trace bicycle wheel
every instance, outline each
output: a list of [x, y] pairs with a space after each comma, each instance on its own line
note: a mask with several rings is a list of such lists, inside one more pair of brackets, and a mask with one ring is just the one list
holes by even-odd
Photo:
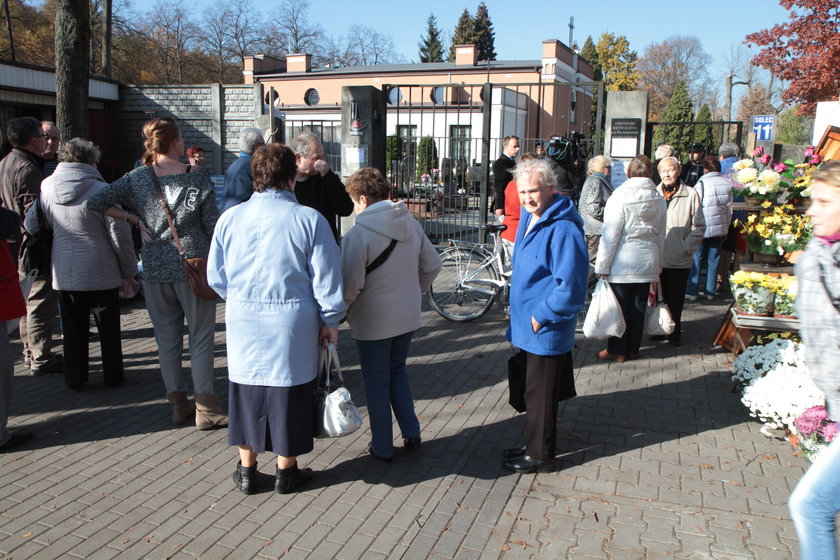
[[463, 322], [473, 320], [485, 314], [492, 305], [498, 288], [493, 282], [498, 281], [499, 277], [492, 260], [488, 259], [489, 254], [483, 251], [466, 249], [457, 247], [445, 251], [441, 256], [442, 269], [428, 290], [428, 299], [431, 306], [442, 316], [450, 321]]

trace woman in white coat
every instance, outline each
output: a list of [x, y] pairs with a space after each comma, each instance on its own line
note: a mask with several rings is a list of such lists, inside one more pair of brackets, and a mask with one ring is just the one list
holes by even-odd
[[643, 334], [646, 302], [651, 282], [657, 282], [662, 268], [666, 218], [666, 204], [650, 177], [653, 165], [646, 156], [640, 155], [633, 158], [626, 168], [628, 180], [612, 193], [604, 209], [603, 227], [595, 265], [595, 272], [599, 277], [608, 281], [621, 307], [626, 325], [625, 334], [620, 337], [609, 337], [606, 348], [598, 353], [598, 358], [620, 362], [637, 358]]

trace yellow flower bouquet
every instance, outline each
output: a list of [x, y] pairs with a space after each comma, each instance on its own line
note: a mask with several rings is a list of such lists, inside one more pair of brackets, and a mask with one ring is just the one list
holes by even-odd
[[772, 315], [773, 311], [774, 298], [778, 280], [774, 277], [766, 274], [753, 272], [737, 271], [732, 276], [730, 280], [736, 308], [740, 313], [752, 315]]
[[798, 290], [798, 282], [796, 277], [792, 275], [779, 277], [776, 281], [774, 304], [774, 316], [778, 317], [793, 318], [797, 317], [796, 302], [796, 298]]
[[[742, 222], [738, 220], [751, 252], [782, 256], [793, 251], [802, 249], [806, 246], [812, 235], [812, 230], [809, 217], [796, 213], [792, 205], [787, 204], [773, 207], [771, 212], [764, 214], [751, 214]], [[770, 208], [770, 202], [763, 202], [761, 207]]]

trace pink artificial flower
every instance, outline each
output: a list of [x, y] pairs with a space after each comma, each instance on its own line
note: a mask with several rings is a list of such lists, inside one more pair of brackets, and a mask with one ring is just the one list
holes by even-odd
[[810, 162], [812, 165], [816, 165], [820, 164], [822, 160], [820, 155], [818, 154], [813, 154], [810, 158]]
[[827, 442], [831, 442], [836, 436], [838, 431], [838, 424], [833, 422], [829, 422], [824, 425], [820, 431], [821, 434]]
[[[754, 157], [758, 157], [764, 154], [764, 150], [763, 146], [759, 146], [754, 150], [753, 155]], [[806, 156], [808, 155], [807, 153]]]
[[771, 160], [771, 156], [768, 154], [763, 154], [758, 158], [760, 162], [764, 165], [765, 165], [769, 164]]
[[795, 421], [796, 428], [804, 437], [818, 432], [822, 427], [823, 421], [827, 419], [827, 412], [825, 406], [820, 405], [807, 408]]
[[773, 170], [778, 173], [782, 173], [787, 169], [787, 165], [782, 162], [778, 162], [780, 163], [776, 163], [773, 167]]
[[811, 156], [815, 153], [815, 149], [814, 146], [808, 146], [804, 152], [804, 157], [807, 158]]

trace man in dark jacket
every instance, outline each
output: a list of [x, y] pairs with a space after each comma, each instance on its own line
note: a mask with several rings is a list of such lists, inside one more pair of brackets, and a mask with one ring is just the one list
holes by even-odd
[[291, 143], [291, 147], [295, 153], [297, 168], [295, 195], [299, 203], [318, 211], [326, 218], [338, 243], [338, 237], [337, 216], [349, 216], [353, 211], [354, 205], [339, 177], [330, 170], [329, 163], [324, 159], [325, 149], [320, 139], [316, 134], [309, 132], [304, 132], [295, 137]]
[[700, 178], [704, 173], [703, 166], [703, 160], [705, 157], [705, 149], [701, 143], [693, 143], [689, 148], [689, 161], [684, 164], [681, 179], [680, 180], [693, 188]]
[[250, 199], [253, 192], [251, 170], [250, 168], [252, 157], [256, 149], [265, 144], [261, 129], [256, 128], [245, 128], [240, 133], [239, 140], [240, 156], [227, 170], [224, 177], [224, 186], [222, 198], [220, 205], [220, 212], [223, 212], [234, 206]]
[[500, 218], [504, 216], [504, 192], [507, 185], [512, 179], [512, 170], [516, 164], [515, 160], [520, 150], [520, 142], [518, 136], [506, 136], [503, 142], [503, 153], [492, 165], [492, 169], [494, 177], [494, 197], [493, 206], [495, 214]]
[[[40, 155], [45, 152], [47, 135], [42, 128], [41, 121], [32, 117], [21, 117], [8, 121], [6, 132], [13, 149], [0, 163], [0, 192], [5, 207], [17, 212], [22, 222], [26, 212], [40, 194], [41, 181], [45, 178], [42, 169], [43, 161]], [[58, 294], [52, 288], [51, 270], [42, 271], [34, 281], [28, 298], [27, 315], [20, 321], [20, 335], [24, 348], [24, 362], [29, 364], [33, 375], [64, 372], [60, 355], [52, 353], [52, 331], [58, 308]], [[10, 243], [14, 255], [21, 259], [22, 228], [21, 234]]]

